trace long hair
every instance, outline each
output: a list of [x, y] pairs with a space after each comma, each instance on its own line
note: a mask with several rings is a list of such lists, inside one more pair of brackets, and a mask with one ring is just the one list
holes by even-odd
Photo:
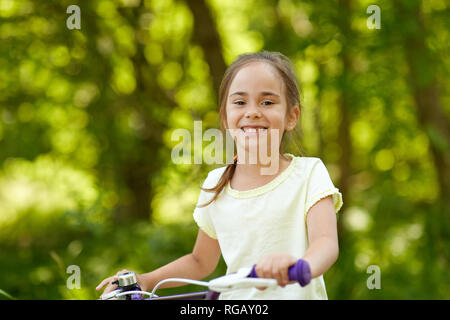
[[[227, 69], [225, 73], [220, 86], [218, 100], [220, 109], [219, 113], [221, 121], [221, 129], [224, 135], [227, 121], [226, 104], [229, 88], [237, 72], [243, 67], [253, 62], [264, 62], [269, 64], [275, 68], [281, 77], [285, 85], [285, 92], [288, 108], [298, 106], [301, 111], [300, 93], [295, 74], [288, 58], [279, 52], [274, 52], [262, 51], [262, 52], [240, 55]], [[212, 199], [203, 205], [198, 205], [199, 208], [206, 206], [215, 201], [223, 189], [232, 178], [236, 167], [237, 159], [237, 155], [235, 155], [232, 164], [228, 164], [216, 186], [209, 189], [205, 188], [201, 188], [203, 191], [215, 193]], [[280, 146], [280, 154], [283, 154], [283, 146]], [[301, 152], [301, 149], [296, 145], [297, 149]], [[283, 131], [282, 142], [284, 137]]]

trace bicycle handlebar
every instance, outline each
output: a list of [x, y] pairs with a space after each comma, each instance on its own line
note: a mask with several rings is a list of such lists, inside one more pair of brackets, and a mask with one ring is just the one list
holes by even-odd
[[[294, 265], [288, 268], [288, 274], [289, 280], [293, 281], [297, 281], [303, 288], [305, 286], [310, 282], [311, 278], [311, 273], [309, 265], [305, 260], [301, 259], [299, 259]], [[254, 278], [258, 278], [258, 277], [255, 270], [256, 264], [253, 266], [250, 274], [249, 277]]]
[[[242, 268], [237, 274], [233, 274], [212, 280], [215, 281], [215, 287], [210, 285], [212, 281], [208, 282], [198, 281], [187, 279], [175, 278], [165, 279], [156, 286], [151, 294], [147, 292], [139, 291], [141, 290], [136, 281], [136, 278], [132, 272], [128, 272], [120, 275], [117, 283], [119, 288], [116, 290], [107, 294], [106, 299], [113, 299], [124, 296], [129, 300], [141, 300], [145, 299], [140, 294], [145, 294], [150, 296], [150, 299], [154, 299], [154, 291], [159, 284], [165, 281], [175, 281], [175, 280], [188, 283], [198, 284], [210, 287], [210, 290], [206, 296], [213, 299], [216, 299], [218, 295], [217, 288], [220, 288], [229, 286], [233, 283], [245, 282], [244, 278], [258, 278], [255, 270], [256, 264], [254, 264], [249, 274], [248, 272], [249, 268]], [[299, 259], [295, 264], [288, 268], [288, 276], [290, 281], [296, 281], [303, 287], [309, 283], [311, 279], [311, 274], [309, 264], [305, 260]], [[228, 277], [228, 281], [222, 282], [218, 280]], [[243, 278], [238, 277], [241, 270], [245, 274], [240, 273]], [[230, 277], [234, 277], [238, 276], [231, 281]], [[248, 280], [246, 284], [248, 285]]]

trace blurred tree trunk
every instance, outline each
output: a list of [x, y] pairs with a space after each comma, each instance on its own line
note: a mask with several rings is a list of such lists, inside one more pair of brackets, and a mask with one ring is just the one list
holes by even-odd
[[[318, 157], [322, 159], [326, 159], [326, 156], [324, 152], [325, 143], [323, 131], [323, 126], [321, 118], [323, 103], [324, 81], [324, 76], [320, 76], [317, 81], [317, 95], [318, 99], [314, 114], [315, 127], [318, 133], [318, 147], [317, 151]], [[324, 74], [324, 70], [323, 65], [321, 61], [317, 60], [316, 63], [319, 69], [319, 74], [322, 75]]]
[[[339, 160], [340, 178], [337, 186], [342, 194], [344, 205], [341, 211], [351, 202], [349, 188], [350, 190], [350, 184], [352, 147], [349, 129], [352, 120], [350, 115], [350, 111], [352, 106], [351, 57], [350, 49], [354, 41], [355, 35], [352, 34], [350, 23], [352, 15], [351, 6], [351, 0], [339, 0], [332, 21], [337, 27], [339, 31], [337, 40], [341, 42], [342, 48], [338, 55], [338, 59], [342, 62], [342, 72], [336, 80], [336, 87], [339, 91], [339, 95], [337, 101], [340, 114], [340, 120], [338, 126], [338, 143], [341, 150], [341, 155]], [[355, 255], [354, 248], [352, 241], [346, 233], [344, 229], [343, 219], [339, 218], [338, 224], [339, 248], [345, 248], [346, 255], [351, 257]], [[340, 276], [335, 284], [338, 289], [335, 293], [338, 297], [347, 296], [351, 296], [351, 286], [346, 285], [347, 279]], [[342, 269], [347, 270], [353, 267], [353, 259], [341, 259], [340, 263], [344, 266]]]
[[[351, 122], [350, 109], [352, 104], [351, 97], [351, 55], [349, 51], [351, 46], [352, 32], [350, 24], [352, 14], [351, 11], [351, 0], [340, 0], [338, 4], [339, 6], [339, 13], [336, 17], [336, 25], [338, 26], [340, 33], [339, 39], [342, 44], [342, 49], [339, 54], [339, 58], [342, 62], [342, 73], [337, 80], [337, 85], [340, 90], [340, 94], [338, 100], [338, 104], [341, 116], [338, 128], [338, 140], [341, 151], [341, 155], [339, 163], [340, 173], [339, 189], [342, 194], [345, 204], [351, 201], [349, 197], [349, 192], [351, 169], [350, 162], [351, 164], [352, 147], [350, 133], [349, 131]], [[339, 224], [339, 231], [342, 231], [342, 224]]]
[[212, 12], [205, 1], [206, 0], [201, 0], [191, 1], [187, 0], [186, 3], [192, 12], [194, 19], [194, 25], [192, 38], [194, 42], [201, 46], [205, 55], [206, 62], [208, 63], [213, 83], [214, 91], [217, 96], [220, 86], [221, 80], [227, 67], [223, 57], [221, 40], [215, 22]]
[[[132, 220], [146, 220], [151, 219], [150, 210], [150, 204], [152, 191], [150, 181], [151, 169], [157, 161], [152, 161], [152, 151], [160, 145], [158, 137], [151, 136], [152, 142], [148, 137], [143, 139], [142, 147], [138, 157], [123, 153], [120, 147], [120, 137], [112, 124], [117, 116], [117, 109], [125, 109], [134, 108], [138, 115], [144, 119], [146, 128], [152, 127], [147, 120], [144, 110], [149, 107], [146, 103], [150, 91], [145, 92], [141, 89], [146, 84], [143, 80], [139, 65], [145, 66], [146, 62], [142, 58], [142, 47], [138, 43], [139, 47], [133, 60], [134, 68], [136, 72], [136, 90], [129, 96], [120, 97], [114, 96], [114, 100], [111, 99], [109, 80], [112, 76], [112, 65], [108, 57], [99, 53], [97, 39], [96, 37], [88, 37], [87, 43], [89, 47], [90, 56], [93, 61], [92, 68], [86, 70], [87, 80], [103, 79], [97, 83], [102, 93], [98, 99], [96, 108], [91, 108], [90, 115], [92, 119], [89, 130], [104, 144], [109, 147], [100, 153], [100, 166], [96, 168], [106, 188], [114, 189], [120, 198], [114, 210], [114, 217], [115, 221]], [[83, 10], [83, 28], [98, 37], [103, 35], [102, 22], [95, 13], [95, 2], [85, 4], [90, 10]], [[134, 29], [138, 30], [138, 19], [130, 19], [129, 15], [136, 14], [136, 17], [143, 10], [141, 5], [134, 13], [122, 11], [123, 17], [127, 19]], [[62, 7], [59, 11], [63, 12], [66, 8]]]
[[[176, 104], [167, 93], [159, 87], [153, 75], [157, 72], [147, 63], [144, 53], [145, 45], [137, 39], [137, 51], [131, 59], [136, 73], [136, 89], [132, 95], [127, 97], [128, 103], [132, 102], [135, 109], [144, 122], [148, 132], [142, 137], [142, 153], [140, 159], [131, 159], [128, 163], [124, 164], [122, 174], [127, 187], [130, 191], [129, 204], [120, 206], [117, 211], [118, 217], [138, 219], [151, 219], [151, 203], [154, 193], [151, 182], [151, 177], [161, 171], [163, 161], [158, 161], [156, 151], [164, 146], [163, 140], [164, 124], [159, 123], [153, 119], [148, 111], [151, 106], [148, 101], [156, 102], [159, 108], [170, 108]], [[208, 63], [215, 93], [219, 90], [221, 79], [225, 71], [226, 67], [222, 54], [222, 47], [219, 35], [216, 28], [212, 14], [205, 1], [186, 1], [194, 17], [193, 40], [201, 46], [205, 55], [206, 62]], [[122, 15], [138, 33], [140, 29], [138, 17], [145, 13], [145, 8], [142, 1], [139, 7], [122, 9]]]
[[429, 32], [425, 24], [423, 12], [421, 10], [421, 1], [414, 0], [395, 2], [397, 14], [404, 23], [402, 38], [405, 58], [409, 71], [408, 80], [417, 109], [419, 123], [427, 135], [430, 142], [430, 149], [434, 163], [440, 191], [440, 196], [434, 204], [422, 203], [425, 213], [425, 233], [424, 240], [427, 245], [423, 253], [425, 260], [430, 262], [425, 264], [424, 287], [429, 287], [431, 292], [440, 285], [441, 280], [437, 276], [447, 271], [450, 257], [448, 246], [450, 238], [450, 205], [448, 200], [450, 196], [450, 123], [442, 107], [439, 95], [439, 87], [436, 72], [439, 62], [427, 45], [426, 39]]
[[[158, 84], [154, 75], [158, 72], [148, 64], [144, 54], [145, 42], [149, 38], [139, 39], [138, 34], [142, 31], [139, 23], [141, 15], [146, 14], [146, 9], [142, 1], [138, 7], [120, 9], [121, 14], [135, 31], [136, 52], [131, 58], [135, 72], [136, 82], [136, 88], [132, 94], [126, 97], [120, 102], [124, 107], [133, 108], [143, 123], [143, 129], [139, 138], [139, 155], [135, 157], [127, 157], [121, 168], [121, 174], [129, 192], [127, 201], [116, 208], [116, 219], [148, 220], [152, 221], [151, 201], [155, 194], [151, 181], [153, 177], [161, 171], [164, 162], [159, 157], [157, 151], [164, 147], [163, 134], [167, 126], [152, 117], [151, 108], [156, 107], [170, 109], [176, 104], [170, 97]], [[149, 35], [143, 31], [141, 35]]]
[[408, 78], [418, 113], [420, 124], [429, 138], [431, 151], [436, 170], [440, 191], [443, 198], [450, 199], [450, 151], [449, 147], [450, 137], [450, 124], [440, 102], [438, 81], [436, 77], [436, 70], [438, 63], [430, 50], [425, 43], [428, 31], [426, 29], [423, 13], [421, 11], [421, 1], [396, 1], [397, 14], [405, 24], [403, 36], [405, 55], [410, 74]]

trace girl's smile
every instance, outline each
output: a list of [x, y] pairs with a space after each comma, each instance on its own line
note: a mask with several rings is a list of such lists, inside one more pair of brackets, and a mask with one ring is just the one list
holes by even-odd
[[253, 126], [242, 126], [241, 129], [245, 136], [258, 136], [262, 134], [266, 134], [267, 132], [267, 127]]

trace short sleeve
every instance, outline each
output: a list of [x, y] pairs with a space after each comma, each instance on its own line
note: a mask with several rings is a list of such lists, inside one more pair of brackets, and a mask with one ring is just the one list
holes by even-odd
[[306, 203], [304, 215], [306, 221], [307, 214], [311, 207], [320, 200], [327, 197], [331, 195], [332, 196], [336, 213], [339, 211], [343, 204], [342, 195], [339, 191], [334, 185], [325, 166], [321, 160], [317, 159], [318, 160], [314, 163], [309, 176], [306, 195]]
[[[210, 214], [211, 214], [211, 204], [207, 205], [209, 206], [199, 207], [199, 206], [204, 204], [208, 202], [214, 195], [213, 191], [212, 193], [201, 190], [200, 193], [197, 204], [194, 210], [193, 217], [199, 228], [203, 231], [209, 236], [214, 239], [218, 239], [216, 233]], [[203, 188], [209, 188], [213, 187], [210, 182], [211, 182], [211, 176], [209, 173], [208, 176], [205, 180], [203, 184]]]

